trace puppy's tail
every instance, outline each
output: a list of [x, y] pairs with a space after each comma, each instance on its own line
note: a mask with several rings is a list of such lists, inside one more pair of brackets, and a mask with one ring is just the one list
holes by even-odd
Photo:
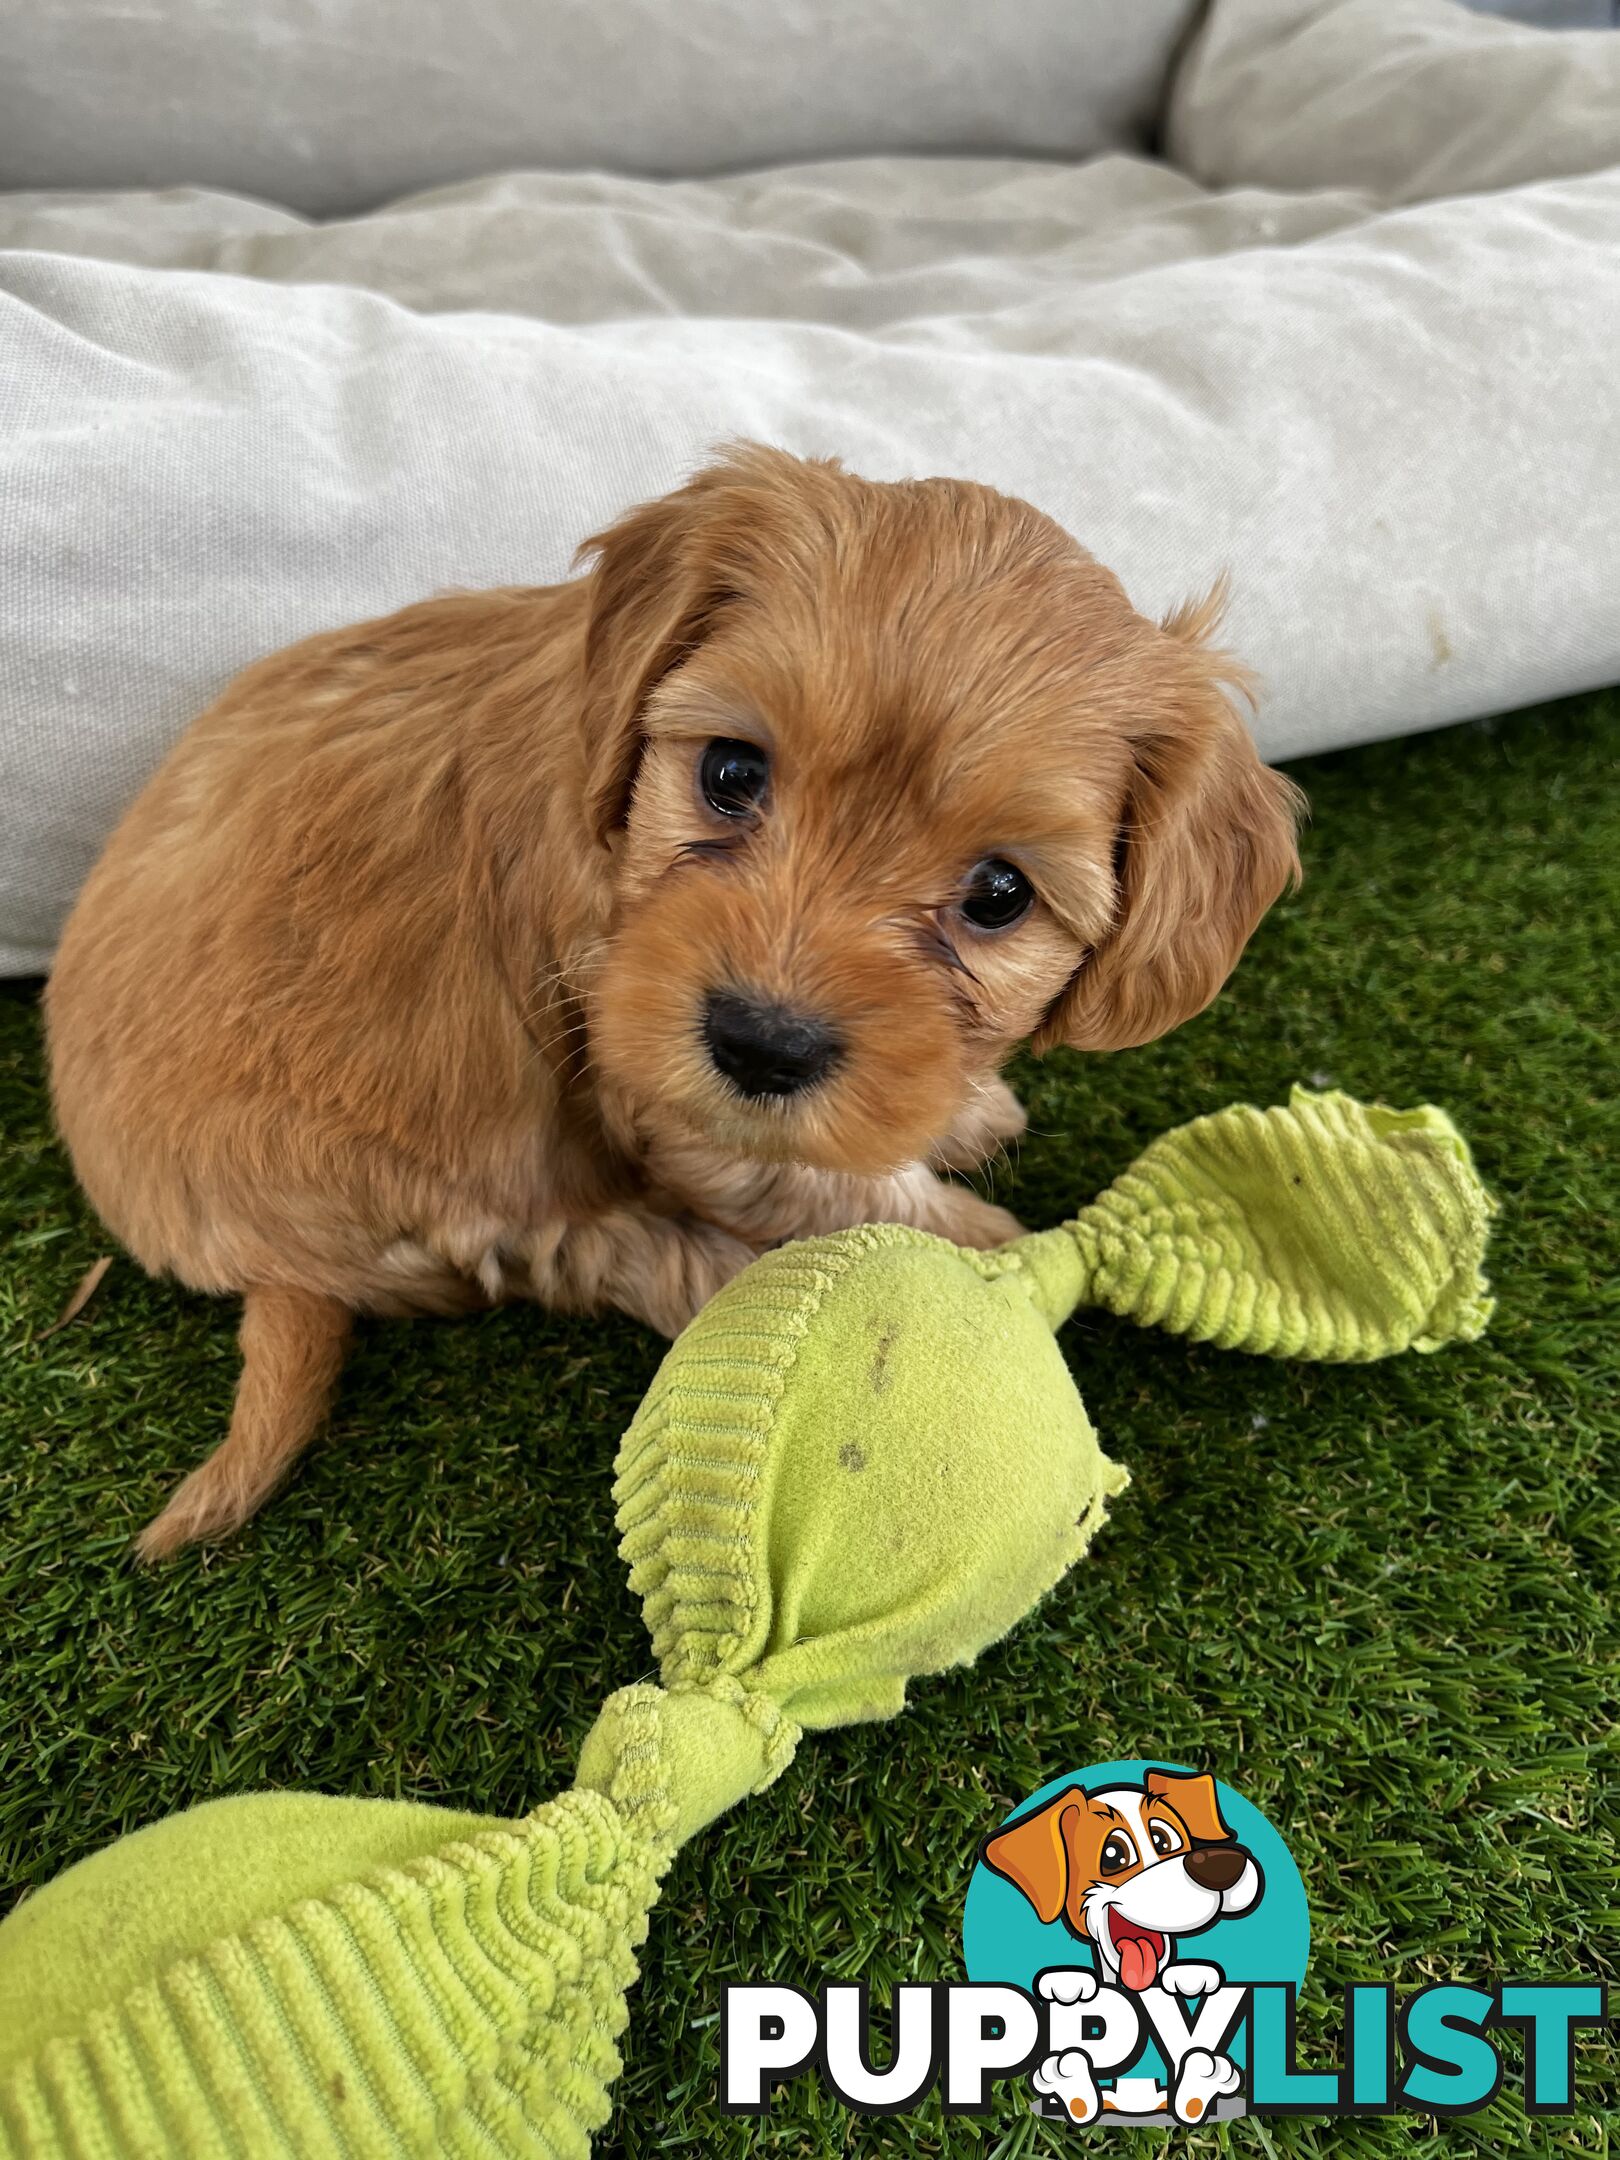
[[155, 1561], [194, 1541], [223, 1536], [239, 1527], [267, 1498], [317, 1432], [328, 1408], [352, 1329], [352, 1313], [335, 1298], [300, 1288], [279, 1286], [246, 1291], [239, 1337], [243, 1360], [227, 1436], [212, 1455], [181, 1484], [163, 1510], [135, 1541], [141, 1559]]

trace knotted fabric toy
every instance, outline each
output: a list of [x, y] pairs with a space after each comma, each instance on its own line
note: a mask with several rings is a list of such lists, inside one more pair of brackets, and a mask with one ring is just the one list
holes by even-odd
[[806, 1730], [895, 1715], [911, 1677], [966, 1663], [1019, 1620], [1084, 1551], [1128, 1477], [1102, 1454], [1052, 1331], [1082, 1301], [1223, 1346], [1288, 1356], [1357, 1360], [1476, 1336], [1490, 1313], [1480, 1268], [1490, 1205], [1455, 1128], [1435, 1109], [1398, 1113], [1297, 1091], [1286, 1110], [1227, 1110], [1166, 1136], [1074, 1223], [980, 1254], [898, 1226], [859, 1229], [768, 1253], [709, 1304], [668, 1353], [621, 1446], [615, 1492], [622, 1543], [661, 1675], [610, 1696], [584, 1743], [574, 1787], [514, 1823], [401, 1802], [271, 1793], [214, 1801], [121, 1839], [24, 1902], [0, 1928], [0, 2152], [10, 2155], [584, 2155], [604, 2118], [649, 1910], [676, 1850], [724, 1810], [782, 1774]]

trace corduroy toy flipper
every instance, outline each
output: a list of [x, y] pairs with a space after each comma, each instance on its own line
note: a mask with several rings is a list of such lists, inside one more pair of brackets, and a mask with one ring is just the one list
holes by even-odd
[[1477, 1336], [1490, 1314], [1480, 1269], [1491, 1204], [1452, 1125], [1434, 1109], [1397, 1113], [1297, 1091], [1287, 1109], [1223, 1111], [1165, 1137], [1075, 1222], [983, 1255], [895, 1226], [856, 1230], [766, 1254], [710, 1304], [668, 1353], [621, 1447], [615, 1491], [622, 1542], [661, 1674], [610, 1697], [584, 1743], [574, 1788], [512, 1823], [407, 1803], [269, 1793], [213, 1802], [130, 1835], [71, 1869], [0, 1924], [0, 2154], [44, 2155], [584, 2155], [604, 2118], [647, 1916], [675, 1850], [716, 1816], [783, 1772], [805, 1730], [896, 1714], [910, 1678], [966, 1662], [1017, 1622], [1083, 1552], [1127, 1474], [1103, 1456], [1051, 1330], [1082, 1301], [1220, 1345], [1287, 1356], [1362, 1359]]

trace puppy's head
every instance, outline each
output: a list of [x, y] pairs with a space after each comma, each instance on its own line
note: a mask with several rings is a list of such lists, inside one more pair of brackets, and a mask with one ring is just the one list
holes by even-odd
[[1103, 1974], [1136, 1992], [1153, 1985], [1177, 1937], [1201, 1932], [1222, 1917], [1252, 1910], [1264, 1890], [1258, 1865], [1226, 1826], [1212, 1777], [1150, 1770], [1141, 1787], [1118, 1787], [1092, 1793], [1071, 1787], [985, 1841], [984, 1863], [1015, 1885], [1045, 1924], [1060, 1918], [1070, 1934], [1093, 1945]]
[[1235, 670], [1203, 643], [1208, 611], [1187, 611], [1158, 626], [1135, 613], [1116, 581], [1047, 517], [987, 488], [946, 480], [879, 484], [780, 453], [744, 448], [591, 541], [583, 705], [586, 811], [615, 864], [611, 934], [587, 998], [599, 1076], [643, 1127], [671, 1124], [742, 1152], [848, 1170], [883, 1171], [927, 1152], [966, 1097], [1022, 1040], [1108, 1050], [1147, 1041], [1199, 1010], [1217, 994], [1259, 918], [1296, 868], [1294, 790], [1261, 764], [1226, 692]]

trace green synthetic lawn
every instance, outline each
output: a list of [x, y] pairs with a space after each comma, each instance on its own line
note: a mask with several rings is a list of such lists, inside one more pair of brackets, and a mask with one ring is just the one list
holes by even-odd
[[[1299, 1860], [1315, 1916], [1301, 2055], [1337, 2036], [1344, 1982], [1610, 1975], [1620, 1904], [1615, 1868], [1616, 1249], [1614, 1012], [1620, 1001], [1620, 696], [1298, 766], [1314, 807], [1304, 892], [1275, 911], [1219, 1007], [1163, 1044], [1107, 1060], [1061, 1055], [1021, 1073], [1033, 1130], [997, 1191], [1037, 1225], [1090, 1196], [1164, 1127], [1237, 1098], [1277, 1101], [1294, 1079], [1452, 1109], [1503, 1204], [1491, 1262], [1501, 1307], [1484, 1343], [1432, 1357], [1340, 1370], [1241, 1360], [1088, 1315], [1063, 1335], [1101, 1434], [1136, 1479], [1090, 1557], [1028, 1626], [971, 1672], [919, 1686], [904, 1723], [811, 1739], [785, 1778], [682, 1854], [654, 1916], [614, 2120], [598, 2153], [1060, 2153], [1074, 2137], [1034, 2122], [1010, 2085], [991, 2119], [853, 2119], [807, 2079], [778, 2094], [768, 2128], [717, 2113], [717, 2015], [726, 1980], [866, 1977], [880, 2003], [899, 1979], [960, 1977], [959, 1921], [976, 1841], [1041, 1780], [1094, 1760], [1150, 1754], [1216, 1768], [1269, 1813]], [[368, 1329], [348, 1371], [331, 1433], [289, 1489], [232, 1545], [143, 1574], [127, 1540], [223, 1429], [235, 1371], [232, 1312], [116, 1265], [81, 1320], [39, 1339], [104, 1243], [50, 1135], [33, 994], [0, 995], [0, 1905], [121, 1831], [212, 1794], [291, 1783], [515, 1814], [562, 1785], [599, 1701], [650, 1663], [614, 1549], [608, 1465], [660, 1347], [628, 1320], [563, 1320], [518, 1308], [471, 1321]], [[1277, 2121], [1174, 2135], [1174, 2148], [1258, 2153], [1609, 2153], [1612, 2057], [1585, 2041], [1579, 2114], [1527, 2123], [1514, 2084], [1486, 2115], [1454, 2123]]]

